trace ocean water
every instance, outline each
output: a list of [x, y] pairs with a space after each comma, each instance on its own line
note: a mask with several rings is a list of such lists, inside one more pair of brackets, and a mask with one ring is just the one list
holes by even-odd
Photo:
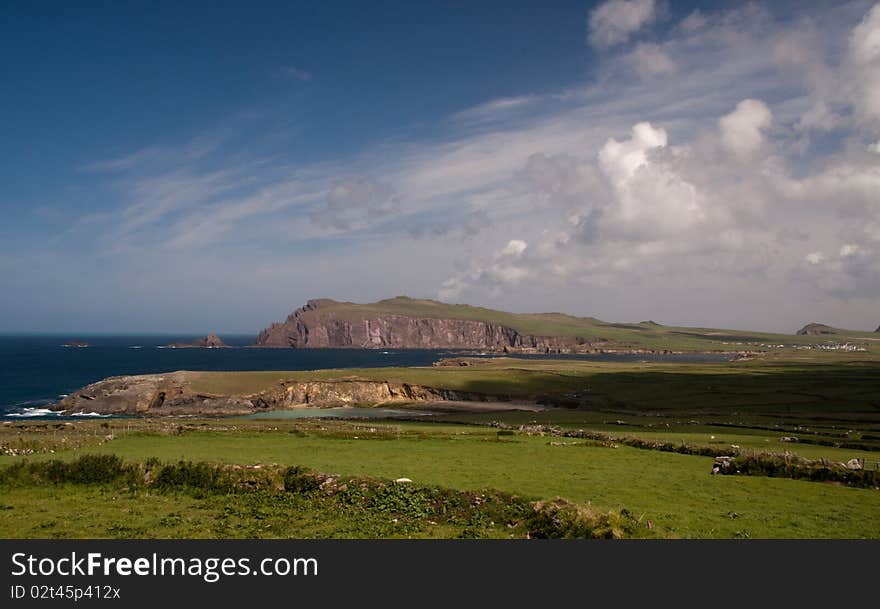
[[[59, 416], [45, 408], [66, 395], [90, 383], [115, 375], [158, 373], [186, 370], [220, 371], [227, 370], [308, 370], [328, 368], [354, 368], [400, 366], [429, 366], [439, 359], [457, 354], [447, 351], [430, 350], [286, 349], [240, 348], [226, 349], [172, 349], [159, 347], [174, 342], [189, 342], [198, 336], [173, 336], [88, 336], [8, 335], [0, 337], [0, 418], [7, 419]], [[721, 355], [672, 355], [658, 356], [608, 354], [604, 355], [552, 356], [609, 361], [722, 361], [730, 357]], [[244, 347], [253, 343], [255, 336], [224, 336], [224, 341], [231, 346]], [[72, 340], [89, 343], [90, 347], [63, 347], [64, 343]]]
[[[198, 336], [59, 336], [29, 335], [25, 336], [0, 336], [0, 417], [7, 419], [48, 416], [58, 416], [46, 410], [47, 405], [88, 384], [114, 375], [158, 373], [186, 370], [220, 371], [227, 370], [305, 370], [327, 368], [353, 368], [395, 366], [428, 366], [449, 353], [444, 351], [414, 350], [387, 350], [322, 349], [308, 350], [244, 348], [222, 349], [172, 349], [159, 347], [174, 342], [189, 342]], [[253, 343], [255, 336], [224, 336], [223, 341], [232, 346], [243, 347]], [[72, 340], [89, 343], [90, 347], [62, 347], [64, 343]]]

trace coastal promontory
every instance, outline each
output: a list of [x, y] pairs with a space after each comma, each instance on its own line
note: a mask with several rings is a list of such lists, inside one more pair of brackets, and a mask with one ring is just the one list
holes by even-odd
[[[312, 300], [289, 315], [285, 321], [274, 323], [259, 333], [255, 345], [262, 347], [309, 348], [355, 348], [378, 349], [403, 348], [554, 352], [590, 351], [609, 342], [594, 332], [577, 332], [579, 324], [584, 331], [583, 322], [592, 320], [556, 314], [519, 315], [464, 305], [452, 305], [435, 301], [399, 297], [368, 304], [345, 303], [327, 299]], [[554, 329], [559, 333], [542, 331]]]

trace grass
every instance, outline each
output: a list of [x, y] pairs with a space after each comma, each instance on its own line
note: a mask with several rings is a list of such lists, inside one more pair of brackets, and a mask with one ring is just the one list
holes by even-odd
[[[416, 484], [470, 493], [491, 489], [533, 501], [551, 501], [561, 496], [581, 507], [566, 507], [562, 517], [547, 503], [549, 521], [561, 521], [582, 509], [633, 515], [641, 533], [667, 537], [880, 538], [880, 491], [758, 475], [710, 476], [712, 458], [571, 438], [518, 433], [488, 425], [549, 425], [569, 430], [582, 429], [647, 440], [724, 449], [736, 444], [743, 451], [789, 452], [809, 458], [844, 461], [857, 457], [873, 468], [880, 457], [880, 359], [870, 353], [787, 352], [754, 360], [723, 364], [638, 363], [513, 359], [472, 360], [471, 366], [286, 372], [189, 373], [195, 391], [219, 394], [253, 394], [286, 380], [329, 379], [351, 376], [502, 395], [566, 406], [537, 412], [445, 413], [427, 422], [213, 419], [121, 419], [102, 421], [3, 423], [0, 437], [0, 464], [75, 459], [84, 453], [116, 454], [129, 463], [187, 460], [219, 464], [301, 466], [329, 474], [386, 479], [411, 478]], [[499, 538], [523, 533], [503, 526], [472, 527], [451, 523], [401, 525], [380, 510], [347, 510], [333, 503], [295, 500], [284, 496], [166, 493], [144, 488], [125, 493], [113, 485], [4, 486], [0, 505], [0, 536], [371, 537], [480, 535]], [[779, 442], [785, 436], [798, 438], [796, 442]]]
[[366, 478], [330, 476], [308, 472], [300, 467], [229, 468], [200, 462], [162, 463], [152, 459], [142, 464], [123, 463], [116, 455], [87, 455], [74, 460], [14, 464], [0, 469], [0, 483], [14, 503], [0, 505], [0, 527], [10, 531], [9, 537], [185, 537], [257, 538], [298, 537], [544, 537], [621, 537], [634, 534], [652, 534], [627, 513], [601, 511], [562, 500], [541, 503], [493, 490], [470, 492]]
[[793, 418], [823, 415], [855, 420], [876, 415], [880, 404], [880, 358], [859, 353], [765, 357], [759, 360], [714, 364], [690, 364], [650, 362], [636, 363], [505, 358], [471, 359], [471, 366], [445, 366], [418, 368], [382, 368], [308, 371], [212, 372], [189, 372], [191, 388], [197, 392], [225, 395], [245, 395], [258, 393], [284, 381], [321, 380], [355, 377], [367, 380], [411, 383], [447, 389], [527, 399], [544, 399], [553, 403], [583, 406], [593, 410], [611, 410], [641, 412], [715, 412], [721, 417], [768, 415]]
[[[643, 522], [651, 520], [658, 534], [681, 537], [774, 537], [837, 538], [880, 537], [880, 493], [872, 489], [853, 489], [830, 484], [773, 478], [737, 476], [710, 476], [712, 458], [640, 450], [623, 446], [614, 449], [576, 440], [553, 446], [552, 438], [526, 435], [500, 436], [493, 429], [455, 426], [369, 425], [334, 423], [310, 423], [279, 425], [264, 430], [230, 430], [188, 431], [181, 435], [131, 434], [88, 450], [119, 455], [128, 461], [144, 461], [153, 456], [170, 461], [180, 459], [227, 463], [272, 463], [307, 466], [315, 471], [354, 476], [409, 477], [417, 483], [470, 491], [491, 488], [536, 499], [551, 499], [558, 496], [602, 510], [627, 510]], [[60, 456], [71, 459], [79, 452], [71, 451]], [[3, 494], [7, 504], [17, 491]], [[0, 522], [3, 535], [12, 531]]]

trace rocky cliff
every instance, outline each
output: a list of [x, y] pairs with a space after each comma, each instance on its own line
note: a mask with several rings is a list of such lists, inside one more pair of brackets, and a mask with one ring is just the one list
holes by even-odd
[[274, 323], [259, 333], [255, 345], [263, 347], [316, 348], [364, 348], [373, 349], [406, 348], [443, 349], [466, 349], [496, 351], [516, 350], [521, 351], [550, 352], [579, 350], [592, 351], [593, 343], [581, 337], [558, 337], [523, 334], [509, 327], [486, 321], [420, 317], [397, 314], [368, 314], [348, 315], [340, 313], [337, 302], [329, 300], [310, 300], [305, 306], [295, 311], [283, 322]]
[[190, 381], [195, 373], [182, 371], [166, 374], [141, 375], [112, 377], [87, 386], [69, 395], [53, 406], [54, 410], [62, 411], [67, 415], [82, 413], [152, 416], [181, 415], [233, 415], [307, 407], [323, 407], [353, 405], [366, 406], [401, 403], [459, 401], [492, 401], [505, 398], [501, 396], [494, 397], [472, 392], [462, 392], [405, 383], [366, 380], [354, 377], [330, 380], [283, 381], [265, 390], [249, 394], [210, 394], [193, 390]]

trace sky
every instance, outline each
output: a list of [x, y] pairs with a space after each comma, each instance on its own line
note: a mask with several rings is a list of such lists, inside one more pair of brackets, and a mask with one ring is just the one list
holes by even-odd
[[403, 294], [523, 312], [559, 311], [609, 320], [790, 332], [811, 321], [870, 331], [880, 325], [880, 3], [869, 1], [696, 2], [671, 0], [416, 2], [11, 2], [0, 12], [0, 283], [0, 332], [183, 332], [254, 333], [314, 297], [366, 302]]

